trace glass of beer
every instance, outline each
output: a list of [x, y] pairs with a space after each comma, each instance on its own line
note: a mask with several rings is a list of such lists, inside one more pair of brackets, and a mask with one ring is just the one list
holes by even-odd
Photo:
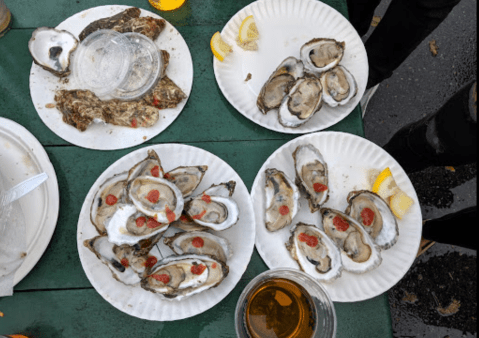
[[184, 4], [186, 0], [149, 0], [149, 2], [152, 6], [161, 11], [169, 11], [174, 10], [179, 8]]
[[254, 278], [243, 291], [237, 303], [235, 314], [235, 327], [238, 338], [336, 338], [336, 316], [334, 306], [327, 292], [321, 285], [308, 275], [298, 270], [286, 268], [268, 270]]

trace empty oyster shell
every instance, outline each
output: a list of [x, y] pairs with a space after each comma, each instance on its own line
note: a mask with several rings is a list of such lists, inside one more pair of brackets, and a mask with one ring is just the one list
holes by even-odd
[[102, 184], [94, 196], [90, 210], [90, 218], [92, 223], [96, 228], [100, 235], [106, 234], [106, 224], [115, 212], [119, 203], [123, 203], [125, 201], [126, 195], [127, 172], [123, 172], [108, 179]]
[[182, 193], [184, 198], [190, 196], [200, 183], [208, 168], [207, 164], [202, 166], [193, 166], [179, 167], [168, 172], [164, 176], [164, 178], [173, 183], [179, 188]]
[[180, 300], [219, 285], [228, 274], [229, 270], [228, 266], [221, 262], [208, 256], [202, 255], [182, 255], [168, 257], [158, 263], [141, 282], [141, 287], [147, 290], [158, 294], [166, 299]]
[[347, 104], [356, 94], [358, 90], [356, 82], [352, 74], [343, 66], [338, 66], [320, 75], [323, 88], [323, 99], [329, 106], [334, 107]]
[[347, 198], [349, 204], [345, 212], [361, 224], [366, 231], [371, 237], [376, 245], [377, 245], [382, 249], [388, 249], [395, 244], [399, 235], [398, 225], [396, 219], [389, 206], [380, 196], [370, 191], [364, 190], [350, 192]]
[[128, 204], [118, 205], [117, 209], [110, 219], [106, 223], [106, 228], [108, 236], [108, 240], [116, 245], [120, 245], [124, 244], [133, 245], [152, 236], [165, 231], [168, 227], [169, 223], [160, 223], [154, 217], [149, 217], [138, 211], [134, 205]]
[[305, 68], [314, 73], [319, 74], [328, 70], [338, 65], [343, 56], [345, 48], [345, 42], [339, 42], [333, 39], [323, 38], [315, 38], [304, 44], [300, 50], [300, 56]]
[[293, 219], [299, 210], [300, 206], [299, 202], [300, 194], [297, 187], [283, 172], [273, 168], [270, 168], [265, 170], [265, 204], [266, 208], [265, 213], [265, 224], [268, 231], [276, 231], [290, 225]]
[[154, 265], [157, 261], [156, 257], [147, 255], [153, 245], [159, 240], [159, 237], [151, 239], [149, 247], [145, 250], [138, 250], [138, 248], [126, 245], [118, 246], [108, 241], [107, 236], [97, 236], [95, 237], [84, 241], [84, 246], [90, 249], [102, 262], [108, 266], [111, 271], [114, 278], [127, 285], [133, 285], [139, 283], [144, 276], [149, 264]]
[[302, 62], [293, 57], [288, 57], [282, 62], [269, 78], [263, 86], [257, 100], [257, 106], [262, 113], [265, 114], [271, 110], [277, 110], [280, 106], [286, 94], [287, 89], [296, 79], [303, 77], [304, 71]]
[[239, 209], [237, 203], [230, 197], [218, 196], [206, 194], [206, 190], [204, 193], [188, 201], [185, 205], [185, 213], [192, 218], [196, 223], [214, 230], [219, 231], [227, 229], [237, 223], [239, 219]]
[[128, 196], [138, 210], [148, 216], [153, 217], [160, 223], [170, 223], [178, 219], [180, 216], [184, 206], [184, 202], [181, 191], [179, 190], [177, 186], [165, 179], [151, 176], [139, 176], [129, 183], [128, 190]]
[[279, 122], [286, 127], [298, 127], [311, 119], [317, 111], [321, 110], [322, 104], [322, 86], [320, 80], [313, 75], [307, 74], [304, 77], [297, 80], [290, 85], [291, 86], [283, 100], [279, 109]]
[[295, 183], [306, 196], [309, 202], [310, 212], [316, 212], [320, 208], [322, 204], [326, 203], [329, 197], [328, 170], [328, 166], [319, 150], [311, 144], [305, 144], [297, 147], [292, 155], [294, 159], [296, 175]]
[[342, 266], [340, 251], [336, 245], [325, 233], [315, 226], [300, 222], [291, 229], [291, 235], [288, 242], [285, 244], [292, 257], [297, 261], [302, 271], [307, 273], [316, 279], [323, 282], [329, 282], [334, 280], [341, 276]]
[[34, 62], [46, 70], [59, 77], [63, 77], [67, 76], [71, 73], [70, 68], [70, 59], [71, 53], [78, 47], [78, 40], [70, 33], [64, 30], [59, 30], [52, 28], [44, 27], [40, 27], [33, 32], [28, 44], [29, 50]]
[[333, 240], [341, 250], [341, 256], [344, 270], [354, 273], [363, 273], [372, 270], [381, 264], [382, 260], [380, 253], [380, 249], [376, 246], [371, 238], [359, 223], [349, 216], [337, 210], [326, 208], [321, 208], [320, 212], [322, 216], [322, 228], [328, 237]]
[[192, 254], [212, 256], [225, 263], [229, 257], [230, 258], [232, 254], [231, 246], [227, 240], [223, 238], [204, 231], [195, 231], [193, 232], [186, 232], [178, 233], [171, 237], [165, 237], [163, 242], [167, 245], [178, 255], [185, 254]]
[[221, 183], [217, 185], [214, 184], [209, 188], [204, 191], [203, 194], [217, 196], [227, 197], [231, 197], [233, 194], [235, 189], [236, 183], [236, 182], [232, 180], [227, 182]]

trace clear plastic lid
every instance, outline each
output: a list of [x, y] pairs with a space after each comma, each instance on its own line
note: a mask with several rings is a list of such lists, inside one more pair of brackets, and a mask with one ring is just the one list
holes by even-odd
[[129, 40], [130, 44], [131, 62], [129, 72], [125, 78], [125, 79], [111, 95], [118, 99], [127, 100], [138, 98], [147, 92], [158, 80], [163, 63], [157, 47], [151, 39], [139, 33], [124, 33], [123, 35]]
[[79, 46], [75, 54], [74, 62], [75, 66], [75, 73], [80, 85], [85, 89], [89, 89], [99, 96], [110, 94], [124, 82], [130, 72], [132, 55], [130, 41], [127, 37], [122, 34], [112, 30], [98, 30], [85, 38]]

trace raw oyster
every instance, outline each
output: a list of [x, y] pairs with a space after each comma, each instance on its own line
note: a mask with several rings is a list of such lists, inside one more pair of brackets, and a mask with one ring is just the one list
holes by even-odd
[[345, 212], [361, 224], [366, 231], [371, 237], [376, 245], [377, 245], [382, 249], [388, 249], [395, 244], [399, 235], [398, 225], [396, 219], [389, 206], [380, 196], [370, 191], [365, 190], [350, 192], [347, 198], [349, 205]]
[[174, 108], [179, 104], [182, 100], [187, 98], [187, 96], [178, 85], [165, 75], [158, 83], [149, 94], [146, 94], [141, 102], [159, 109]]
[[141, 287], [147, 290], [158, 294], [166, 299], [180, 300], [219, 285], [228, 274], [229, 270], [228, 266], [221, 262], [208, 256], [200, 255], [182, 255], [168, 257], [156, 264], [141, 282]]
[[314, 225], [305, 224], [300, 222], [291, 229], [291, 235], [286, 246], [291, 255], [298, 263], [302, 271], [307, 273], [316, 279], [323, 282], [329, 282], [334, 280], [341, 276], [342, 267], [341, 254], [335, 243], [322, 231]]
[[210, 192], [220, 191], [219, 192], [226, 193], [226, 188], [216, 188], [213, 186], [200, 195], [193, 198], [185, 203], [185, 213], [193, 219], [196, 223], [214, 230], [218, 231], [226, 229], [237, 223], [239, 219], [239, 209], [235, 200], [230, 197], [219, 195], [214, 195]]
[[145, 250], [138, 250], [138, 248], [126, 245], [118, 246], [108, 241], [107, 236], [98, 236], [84, 241], [84, 246], [90, 249], [102, 262], [108, 266], [111, 271], [114, 278], [127, 285], [138, 284], [145, 275], [146, 270], [156, 264], [157, 260], [155, 256], [148, 256], [148, 253], [155, 242], [159, 241], [159, 237], [150, 240], [150, 246]]
[[321, 75], [321, 83], [323, 87], [323, 99], [325, 103], [332, 107], [334, 107], [347, 104], [358, 92], [357, 84], [352, 74], [343, 66], [337, 66]]
[[108, 179], [102, 184], [94, 196], [90, 210], [90, 218], [92, 223], [96, 228], [100, 235], [106, 234], [106, 229], [105, 225], [115, 212], [119, 203], [123, 203], [125, 201], [126, 195], [127, 172], [123, 172]]
[[298, 79], [294, 82], [290, 84], [291, 88], [287, 89], [287, 93], [282, 102], [279, 109], [279, 122], [286, 127], [298, 127], [312, 118], [316, 112], [320, 110], [322, 106], [322, 86], [320, 80], [314, 75], [307, 74], [303, 77]]
[[183, 211], [182, 215], [179, 218], [179, 219], [171, 223], [170, 224], [170, 225], [187, 232], [196, 231], [201, 231], [206, 230], [209, 228], [198, 224], [193, 221], [194, 220]]
[[63, 77], [67, 76], [71, 73], [70, 66], [70, 55], [78, 47], [78, 40], [70, 33], [64, 30], [59, 30], [52, 28], [44, 27], [39, 27], [33, 33], [28, 45], [29, 50], [34, 62], [46, 70], [59, 77]]
[[341, 251], [342, 261], [344, 270], [354, 273], [363, 273], [371, 270], [379, 266], [382, 261], [380, 254], [380, 250], [359, 223], [349, 216], [337, 210], [326, 208], [321, 208], [320, 212], [322, 216], [322, 228], [327, 235], [337, 244]]
[[128, 204], [122, 204], [117, 206], [115, 213], [112, 216], [106, 223], [106, 228], [108, 236], [108, 240], [116, 245], [120, 245], [124, 244], [133, 245], [152, 236], [165, 231], [168, 227], [169, 223], [160, 223], [153, 217], [149, 217], [138, 211], [134, 205]]
[[299, 210], [300, 206], [299, 202], [300, 194], [297, 187], [283, 172], [273, 168], [270, 168], [265, 170], [265, 204], [266, 208], [265, 215], [265, 224], [268, 231], [276, 231], [290, 225], [293, 219]]
[[296, 175], [295, 183], [306, 196], [309, 202], [310, 212], [316, 212], [320, 208], [322, 204], [326, 203], [329, 197], [328, 172], [328, 166], [319, 150], [311, 144], [305, 144], [297, 147], [292, 155], [294, 159]]
[[314, 73], [319, 74], [328, 70], [338, 65], [343, 56], [345, 48], [345, 42], [339, 42], [333, 39], [323, 38], [315, 38], [304, 44], [300, 50], [300, 56], [305, 68]]
[[163, 178], [164, 176], [164, 171], [161, 164], [161, 161], [158, 155], [154, 150], [150, 149], [146, 158], [135, 165], [129, 170], [128, 177], [128, 182], [130, 183], [139, 176], [149, 176]]
[[223, 238], [204, 231], [195, 231], [193, 232], [186, 232], [178, 233], [171, 237], [165, 237], [163, 242], [167, 245], [178, 255], [185, 254], [192, 254], [212, 256], [225, 263], [229, 257], [230, 258], [232, 254], [231, 246], [227, 240]]
[[201, 166], [195, 166], [179, 167], [170, 171], [164, 175], [164, 178], [173, 183], [179, 188], [182, 193], [184, 198], [190, 196], [193, 192], [198, 186], [203, 178], [208, 167], [206, 164]]
[[257, 100], [257, 105], [260, 111], [264, 114], [271, 110], [277, 110], [280, 106], [286, 94], [286, 91], [289, 85], [302, 76], [303, 78], [304, 70], [302, 62], [293, 57], [288, 57], [282, 62], [269, 78], [263, 86]]
[[132, 181], [128, 183], [128, 196], [137, 209], [144, 214], [154, 218], [160, 223], [171, 223], [179, 218], [184, 206], [184, 202], [181, 191], [174, 184], [163, 178], [151, 176], [138, 176]]

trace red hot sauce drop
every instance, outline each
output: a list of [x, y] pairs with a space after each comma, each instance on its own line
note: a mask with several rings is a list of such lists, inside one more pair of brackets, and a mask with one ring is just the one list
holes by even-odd
[[200, 237], [194, 237], [192, 241], [192, 245], [197, 248], [200, 248], [204, 246], [204, 240]]
[[369, 226], [373, 223], [375, 215], [374, 211], [369, 208], [364, 208], [361, 212], [360, 214], [362, 219], [362, 223], [367, 226]]
[[201, 264], [191, 265], [191, 272], [196, 275], [200, 275], [205, 271], [206, 267], [205, 265]]
[[116, 204], [118, 200], [119, 199], [115, 196], [111, 194], [109, 194], [106, 198], [105, 200], [106, 204], [112, 206]]
[[333, 218], [333, 223], [337, 230], [340, 231], [346, 231], [349, 227], [349, 223], [345, 221], [345, 220], [338, 216], [337, 216]]
[[308, 246], [312, 247], [316, 247], [317, 246], [319, 242], [317, 237], [308, 235], [304, 233], [300, 233], [298, 237], [298, 238], [301, 242], [305, 242]]

